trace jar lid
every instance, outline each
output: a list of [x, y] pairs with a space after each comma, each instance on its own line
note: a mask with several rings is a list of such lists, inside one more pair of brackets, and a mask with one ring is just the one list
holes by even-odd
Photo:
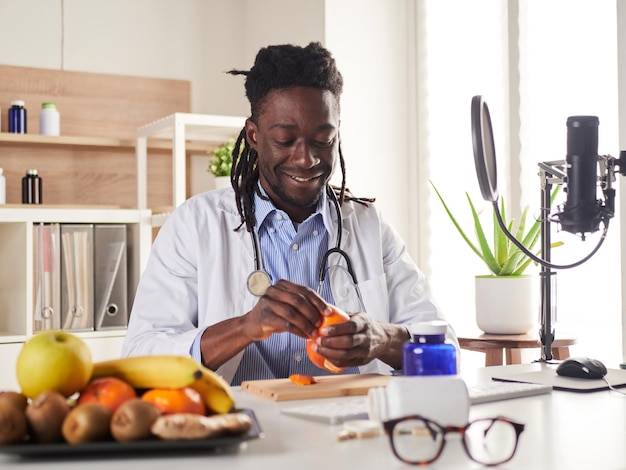
[[14, 106], [21, 106], [21, 107], [25, 106], [25, 102], [22, 100], [13, 100], [15, 101], [11, 101], [11, 105]]
[[447, 322], [440, 320], [434, 320], [432, 321], [419, 322], [408, 325], [410, 331], [413, 336], [430, 335], [438, 335], [445, 334], [448, 326]]
[[57, 108], [56, 103], [52, 102], [45, 102], [43, 103], [42, 104], [42, 109], [55, 109]]

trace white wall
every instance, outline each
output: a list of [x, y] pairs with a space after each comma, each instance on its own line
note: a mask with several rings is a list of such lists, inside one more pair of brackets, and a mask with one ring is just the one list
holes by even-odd
[[376, 197], [377, 204], [408, 244], [412, 254], [418, 253], [416, 239], [410, 236], [410, 214], [416, 213], [411, 207], [417, 203], [410, 200], [409, 185], [416, 186], [415, 175], [410, 172], [411, 165], [409, 151], [409, 116], [412, 103], [409, 98], [408, 88], [409, 67], [413, 59], [409, 60], [409, 1], [363, 0], [327, 0], [326, 5], [326, 45], [333, 53], [344, 78], [344, 92], [342, 100], [342, 143], [347, 169], [347, 185], [356, 195]]
[[[306, 44], [311, 41], [321, 41], [333, 52], [346, 81], [342, 111], [342, 138], [347, 165], [348, 185], [357, 195], [376, 196], [379, 205], [404, 238], [409, 239], [407, 188], [411, 180], [408, 173], [406, 76], [407, 68], [407, 0], [211, 0], [0, 0], [0, 64], [188, 80], [192, 83], [192, 113], [248, 116], [249, 108], [245, 96], [242, 77], [233, 77], [222, 72], [232, 68], [249, 69], [260, 46], [279, 43]], [[208, 161], [204, 155], [193, 158], [193, 172], [204, 172]], [[194, 192], [211, 187], [210, 177], [195, 187]]]
[[294, 2], [271, 0], [256, 1], [252, 0], [55, 0], [0, 0], [0, 16], [2, 23], [0, 30], [0, 63], [10, 65], [189, 80], [192, 84], [192, 113], [247, 115], [248, 109], [241, 79], [223, 73], [230, 68], [249, 68], [259, 47], [274, 42], [291, 42], [305, 44], [310, 40], [321, 40], [323, 35], [323, 2], [319, 0], [301, 0]]
[[[192, 112], [223, 114], [239, 114], [245, 111], [244, 100], [239, 92], [239, 84], [220, 72], [240, 60], [242, 53], [242, 38], [225, 18], [238, 18], [244, 2], [237, 0], [228, 2], [226, 7], [218, 0], [132, 0], [112, 0], [104, 2], [93, 0], [26, 0], [19, 2], [0, 0], [0, 17], [4, 26], [0, 29], [0, 64], [11, 65], [188, 80], [192, 81]], [[222, 93], [213, 92], [218, 87]]]

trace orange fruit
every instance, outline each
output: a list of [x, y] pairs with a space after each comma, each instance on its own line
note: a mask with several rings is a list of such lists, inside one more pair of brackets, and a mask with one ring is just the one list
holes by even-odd
[[152, 403], [164, 414], [185, 413], [189, 413], [202, 415], [206, 415], [206, 409], [201, 396], [197, 391], [189, 387], [185, 387], [174, 389], [159, 389], [155, 388], [147, 391], [142, 395], [142, 399]]
[[95, 403], [99, 403], [105, 405], [113, 412], [124, 402], [133, 398], [138, 398], [135, 389], [128, 383], [116, 377], [102, 377], [89, 382], [80, 392], [76, 404]]
[[[306, 347], [307, 353], [310, 359], [316, 366], [334, 373], [338, 373], [346, 369], [338, 367], [331, 363], [328, 359], [314, 351], [313, 352], [312, 346], [316, 341], [312, 339], [308, 339]], [[318, 331], [327, 326], [339, 323], [342, 323], [349, 320], [349, 316], [337, 307], [331, 305], [333, 312], [331, 315], [323, 317], [323, 321], [318, 330]]]
[[289, 376], [289, 380], [294, 383], [298, 385], [310, 385], [318, 383], [317, 379], [315, 377], [303, 374], [293, 374]]

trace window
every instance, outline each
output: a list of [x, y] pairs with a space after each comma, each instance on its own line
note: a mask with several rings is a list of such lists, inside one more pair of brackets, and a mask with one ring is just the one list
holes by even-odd
[[[589, 114], [599, 116], [599, 153], [618, 157], [616, 0], [560, 0], [495, 2], [491, 0], [423, 0], [417, 8], [418, 92], [420, 132], [420, 184], [428, 185], [428, 178], [434, 182], [463, 226], [471, 233], [472, 227], [465, 191], [487, 212], [492, 206], [481, 199], [475, 173], [470, 132], [470, 103], [472, 95], [483, 95], [490, 107], [496, 141], [499, 192], [511, 214], [518, 214], [526, 203], [538, 214], [540, 195], [537, 162], [565, 159], [566, 150], [566, 120], [568, 116]], [[556, 336], [564, 332], [578, 337], [578, 344], [571, 348], [571, 354], [592, 356], [615, 368], [621, 360], [621, 320], [619, 224], [617, 215], [611, 221], [607, 239], [598, 253], [581, 267], [557, 271], [557, 294], [553, 299], [557, 308]], [[421, 223], [420, 254], [429, 246], [429, 259], [419, 261], [429, 276], [435, 296], [449, 319], [459, 331], [474, 330], [474, 275], [488, 274], [482, 262], [472, 253], [457, 233], [430, 188], [420, 212], [428, 215], [428, 223]], [[579, 260], [595, 247], [600, 233], [589, 235], [584, 243], [572, 234], [562, 232], [553, 224], [553, 240], [564, 240], [564, 246], [552, 250], [552, 261], [560, 265]]]

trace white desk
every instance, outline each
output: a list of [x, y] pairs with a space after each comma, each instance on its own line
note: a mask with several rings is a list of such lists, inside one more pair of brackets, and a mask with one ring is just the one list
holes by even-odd
[[[236, 399], [240, 407], [253, 409], [265, 434], [263, 438], [246, 442], [238, 451], [217, 454], [163, 455], [117, 458], [113, 456], [105, 459], [20, 461], [8, 456], [0, 455], [0, 468], [6, 469], [71, 469], [108, 470], [116, 467], [126, 469], [179, 470], [217, 468], [230, 470], [333, 469], [373, 469], [388, 470], [413, 468], [400, 462], [392, 455], [386, 436], [337, 442], [335, 437], [341, 425], [333, 426], [282, 415], [279, 408], [305, 402], [274, 402], [236, 389]], [[511, 462], [500, 468], [533, 470], [542, 469], [626, 469], [626, 396], [610, 391], [587, 393], [554, 391], [550, 394], [472, 406], [469, 419], [503, 415], [525, 424], [516, 455]], [[468, 459], [458, 439], [451, 437], [441, 456], [430, 468], [484, 468]], [[542, 364], [523, 364], [485, 368], [462, 373], [469, 385], [490, 379], [492, 373], [505, 367], [511, 371], [521, 372], [538, 370], [542, 367], [555, 367]]]

